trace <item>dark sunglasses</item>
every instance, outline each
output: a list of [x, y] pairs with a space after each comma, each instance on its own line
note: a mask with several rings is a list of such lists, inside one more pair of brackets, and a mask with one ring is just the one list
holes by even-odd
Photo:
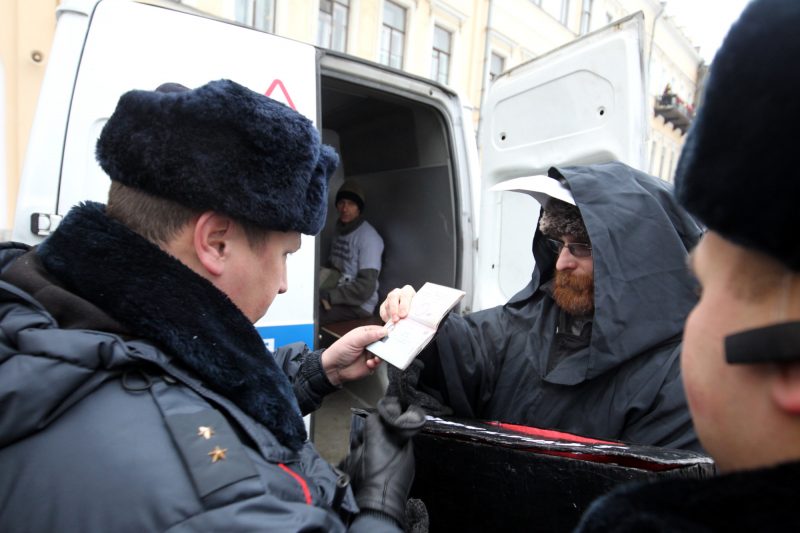
[[564, 247], [568, 249], [570, 254], [577, 258], [581, 258], [590, 257], [592, 254], [592, 249], [591, 245], [582, 243], [571, 243], [567, 244], [558, 240], [547, 238], [547, 243], [550, 249], [558, 255], [559, 255]]

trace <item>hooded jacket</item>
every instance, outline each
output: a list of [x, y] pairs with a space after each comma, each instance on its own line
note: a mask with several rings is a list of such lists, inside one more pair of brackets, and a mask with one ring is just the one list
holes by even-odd
[[[494, 420], [549, 428], [604, 439], [619, 440], [631, 443], [700, 450], [683, 393], [679, 364], [680, 343], [684, 320], [696, 301], [696, 283], [686, 268], [687, 253], [700, 238], [701, 228], [675, 203], [670, 185], [617, 162], [550, 170], [550, 176], [562, 180], [571, 191], [584, 220], [592, 246], [595, 310], [590, 324], [584, 326], [584, 338], [557, 331], [560, 310], [547, 289], [557, 257], [547, 248], [544, 235], [537, 229], [533, 242], [535, 266], [530, 283], [505, 305], [463, 316], [451, 312], [442, 324], [434, 341], [419, 355], [424, 367], [413, 395], [421, 391], [459, 417]], [[553, 358], [556, 344], [569, 347], [566, 357]], [[414, 383], [401, 378], [391, 386], [408, 389]]]
[[[297, 344], [270, 354], [249, 321], [222, 292], [157, 247], [105, 215], [103, 205], [90, 203], [73, 209], [53, 235], [35, 250], [9, 243], [0, 248], [0, 488], [0, 530], [13, 531], [344, 531], [346, 519], [358, 511], [349, 488], [344, 492], [340, 509], [333, 510], [337, 474], [306, 440], [300, 412], [312, 409], [332, 386], [324, 379], [318, 355]], [[357, 516], [350, 530], [396, 531], [395, 525], [370, 514]]]

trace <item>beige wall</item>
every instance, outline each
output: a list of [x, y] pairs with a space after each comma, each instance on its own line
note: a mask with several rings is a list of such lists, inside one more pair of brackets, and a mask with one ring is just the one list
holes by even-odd
[[11, 226], [18, 188], [20, 172], [40, 86], [49, 55], [55, 26], [55, 9], [59, 2], [55, 0], [3, 0], [0, 4], [0, 60], [2, 64], [4, 101], [2, 103], [5, 120], [4, 129], [5, 145], [0, 148], [5, 157], [5, 166], [0, 171], [0, 176], [5, 175], [3, 203], [0, 207], [0, 234], [6, 237]]

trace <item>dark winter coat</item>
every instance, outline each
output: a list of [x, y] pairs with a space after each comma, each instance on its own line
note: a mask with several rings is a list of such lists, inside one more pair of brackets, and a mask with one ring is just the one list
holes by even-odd
[[689, 533], [702, 532], [767, 531], [771, 532], [800, 530], [800, 514], [795, 506], [800, 485], [800, 463], [795, 462], [764, 469], [738, 472], [702, 480], [682, 479], [624, 486], [595, 501], [582, 518], [576, 533], [612, 532], [617, 533], [661, 532]]
[[[632, 443], [700, 450], [685, 400], [679, 369], [680, 343], [684, 320], [695, 302], [695, 282], [686, 267], [687, 253], [702, 235], [699, 226], [676, 204], [669, 185], [617, 162], [583, 167], [551, 169], [551, 176], [563, 175], [579, 207], [592, 244], [595, 299], [595, 311], [585, 340], [557, 330], [560, 311], [544, 285], [552, 278], [556, 257], [546, 246], [543, 235], [537, 230], [532, 244], [536, 264], [530, 284], [504, 305], [464, 316], [451, 313], [443, 323], [435, 339], [419, 358], [425, 365], [418, 388], [452, 409], [455, 416], [503, 421], [561, 430], [588, 436]], [[570, 355], [557, 360], [553, 357], [560, 349], [569, 345]]]
[[[0, 531], [342, 531], [346, 527], [332, 505], [337, 475], [306, 440], [296, 393], [304, 409], [313, 409], [331, 388], [320, 368], [319, 355], [298, 344], [277, 352], [273, 358], [246, 317], [211, 284], [122, 225], [107, 218], [99, 203], [75, 208], [52, 236], [34, 251], [6, 244], [0, 254]], [[392, 531], [398, 528], [378, 516], [358, 515], [350, 530]], [[358, 510], [348, 488], [341, 509], [345, 517]]]

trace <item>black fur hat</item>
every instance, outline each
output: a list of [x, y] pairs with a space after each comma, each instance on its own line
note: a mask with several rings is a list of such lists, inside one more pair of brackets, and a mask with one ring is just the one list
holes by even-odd
[[794, 233], [800, 225], [800, 184], [794, 152], [797, 148], [797, 125], [800, 119], [800, 70], [796, 67], [800, 59], [800, 0], [756, 0], [749, 4], [738, 21], [733, 25], [711, 65], [703, 101], [696, 119], [689, 132], [676, 172], [676, 193], [680, 202], [711, 229], [738, 244], [759, 250], [781, 261], [793, 270], [800, 270], [800, 243]]
[[165, 84], [155, 91], [133, 90], [122, 95], [114, 112], [101, 132], [96, 151], [98, 162], [113, 180], [156, 196], [166, 198], [197, 211], [213, 210], [266, 229], [316, 234], [321, 230], [326, 218], [328, 180], [338, 164], [338, 155], [331, 147], [321, 144], [319, 133], [307, 118], [283, 104], [229, 80], [217, 80], [193, 90], [174, 84]]

